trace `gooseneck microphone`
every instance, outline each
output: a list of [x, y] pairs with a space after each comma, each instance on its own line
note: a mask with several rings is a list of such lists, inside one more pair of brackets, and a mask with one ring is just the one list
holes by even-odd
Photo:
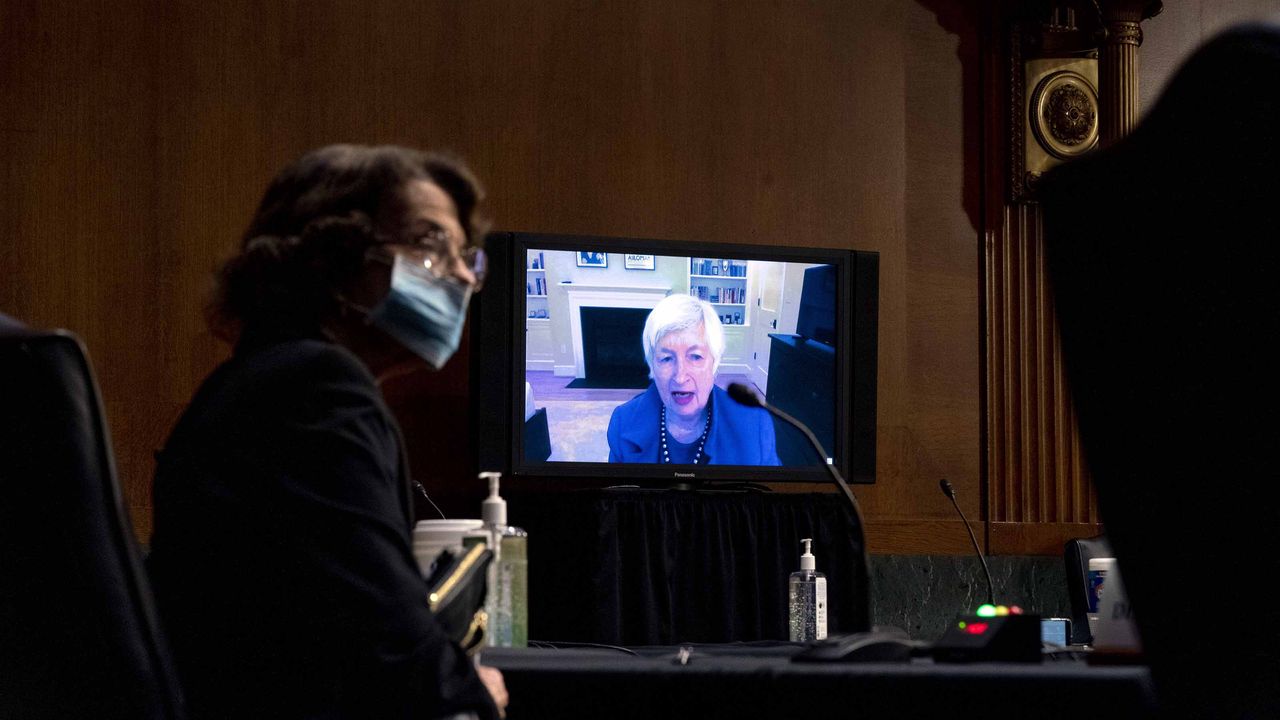
[[810, 429], [800, 421], [787, 413], [766, 403], [753, 388], [743, 383], [731, 383], [727, 389], [731, 398], [744, 406], [761, 408], [801, 431], [808, 440], [839, 487], [843, 492], [852, 507], [861, 528], [863, 519], [858, 502], [846, 482], [832, 463], [827, 461], [828, 456]]
[[995, 605], [994, 599], [993, 584], [988, 565], [984, 555], [980, 549], [973, 531], [956, 500], [954, 488], [946, 478], [940, 480], [939, 485], [942, 491], [951, 501], [965, 526], [976, 554], [980, 561], [986, 578], [989, 604]]
[[833, 479], [844, 494], [853, 510], [860, 531], [863, 535], [861, 542], [864, 570], [869, 576], [870, 567], [865, 538], [865, 525], [858, 501], [848, 485], [835, 466], [828, 460], [828, 456], [810, 429], [802, 422], [785, 412], [768, 404], [752, 387], [742, 383], [731, 383], [726, 390], [732, 399], [745, 406], [762, 408], [802, 432], [817, 453]]

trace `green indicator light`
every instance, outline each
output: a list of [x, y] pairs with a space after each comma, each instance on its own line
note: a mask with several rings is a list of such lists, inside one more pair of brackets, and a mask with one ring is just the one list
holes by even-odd
[[997, 613], [995, 606], [988, 604], [984, 604], [977, 609], [976, 614], [981, 617], [995, 617]]
[[967, 623], [961, 620], [958, 624], [958, 628], [962, 630], [966, 628]]

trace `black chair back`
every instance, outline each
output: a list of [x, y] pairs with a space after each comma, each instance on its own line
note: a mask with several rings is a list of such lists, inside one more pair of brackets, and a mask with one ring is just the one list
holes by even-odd
[[179, 685], [159, 626], [132, 526], [123, 504], [97, 387], [83, 348], [76, 337], [63, 331], [41, 332], [0, 328], [0, 716], [7, 719], [88, 717], [168, 720], [182, 717]]
[[1088, 561], [1094, 558], [1114, 557], [1104, 534], [1089, 538], [1078, 538], [1067, 541], [1064, 546], [1064, 560], [1071, 615], [1071, 631], [1069, 642], [1076, 644], [1092, 643], [1092, 634], [1088, 622], [1088, 611], [1090, 590], [1088, 576]]
[[549, 459], [551, 452], [549, 426], [546, 407], [537, 410], [530, 418], [525, 421], [524, 430], [524, 452], [526, 461], [535, 462], [545, 462]]

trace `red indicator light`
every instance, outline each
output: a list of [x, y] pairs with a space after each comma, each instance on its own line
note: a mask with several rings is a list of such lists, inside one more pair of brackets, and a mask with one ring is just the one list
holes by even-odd
[[972, 635], [979, 635], [984, 634], [989, 627], [987, 623], [971, 623], [965, 628], [965, 632]]

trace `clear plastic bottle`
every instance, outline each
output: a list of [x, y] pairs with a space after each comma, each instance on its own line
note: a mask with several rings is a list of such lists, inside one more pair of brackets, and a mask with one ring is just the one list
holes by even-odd
[[528, 638], [527, 607], [527, 532], [515, 526], [507, 526], [499, 540], [501, 559], [497, 566], [501, 603], [499, 610], [503, 632], [495, 639], [494, 645], [504, 647], [526, 647]]
[[527, 534], [523, 529], [507, 525], [506, 501], [499, 495], [500, 472], [485, 471], [478, 475], [489, 484], [489, 495], [482, 504], [482, 520], [488, 536], [487, 544], [495, 556], [488, 573], [488, 591], [485, 604], [489, 620], [489, 645], [496, 647], [523, 647], [527, 645]]
[[789, 579], [789, 637], [792, 642], [807, 642], [824, 639], [827, 635], [827, 589], [825, 576], [816, 570], [816, 558], [811, 552], [812, 539], [807, 538], [800, 541], [804, 544], [804, 551], [800, 559], [800, 570], [792, 573]]

